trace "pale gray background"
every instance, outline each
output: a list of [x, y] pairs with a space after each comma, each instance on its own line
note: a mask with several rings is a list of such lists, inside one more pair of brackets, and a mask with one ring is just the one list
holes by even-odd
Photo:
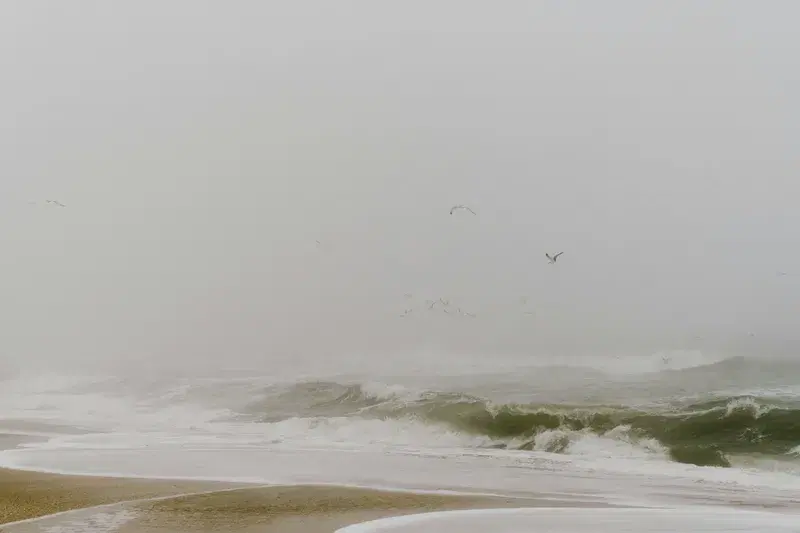
[[[412, 354], [448, 353], [454, 361], [498, 357], [530, 359], [645, 354], [674, 349], [728, 350], [732, 353], [794, 353], [800, 321], [800, 165], [799, 9], [797, 2], [707, 1], [501, 2], [19, 1], [0, 3], [0, 246], [0, 365], [114, 365], [269, 366], [287, 358], [302, 364], [384, 360], [403, 365]], [[425, 300], [442, 296], [478, 316], [473, 319], [422, 312]], [[455, 203], [467, 203], [479, 214], [447, 214]], [[548, 265], [543, 254], [564, 250], [557, 266]], [[66, 209], [42, 204], [47, 198], [62, 201]]]

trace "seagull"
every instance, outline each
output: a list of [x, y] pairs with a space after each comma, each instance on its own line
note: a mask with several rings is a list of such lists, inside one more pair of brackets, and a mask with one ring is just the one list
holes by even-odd
[[457, 205], [452, 207], [450, 211], [450, 215], [451, 215], [457, 210], [466, 210], [473, 214], [474, 215], [476, 215], [475, 211], [473, 211], [470, 207], [463, 205]]
[[563, 252], [560, 252], [551, 257], [548, 252], [545, 254], [550, 264], [555, 264], [559, 256], [563, 254]]
[[53, 200], [46, 200], [46, 203], [55, 205], [59, 207], [66, 207], [65, 205], [57, 201]]

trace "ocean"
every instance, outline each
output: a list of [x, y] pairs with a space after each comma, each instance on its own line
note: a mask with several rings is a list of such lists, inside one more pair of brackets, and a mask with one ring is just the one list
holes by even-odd
[[[530, 494], [553, 501], [641, 508], [624, 519], [634, 528], [614, 531], [735, 531], [729, 525], [712, 526], [727, 516], [720, 508], [770, 510], [782, 515], [800, 511], [800, 363], [786, 359], [707, 357], [698, 352], [634, 359], [614, 358], [555, 363], [520, 363], [492, 368], [493, 358], [464, 370], [444, 365], [434, 371], [395, 373], [317, 372], [305, 365], [293, 375], [286, 364], [280, 369], [248, 369], [223, 377], [70, 375], [37, 373], [6, 375], [0, 386], [0, 433], [8, 438], [27, 437], [18, 447], [0, 452], [0, 466], [46, 472], [153, 478], [222, 480], [274, 484], [327, 484], [422, 491], [511, 495]], [[553, 510], [551, 531], [577, 531], [588, 520], [584, 515]], [[525, 531], [525, 513], [497, 512], [494, 531]], [[392, 524], [393, 531], [434, 531], [413, 522]], [[681, 509], [663, 520], [651, 520], [644, 510]], [[602, 532], [603, 512], [589, 520]], [[621, 518], [608, 509], [610, 524]], [[454, 524], [449, 530], [468, 531]]]

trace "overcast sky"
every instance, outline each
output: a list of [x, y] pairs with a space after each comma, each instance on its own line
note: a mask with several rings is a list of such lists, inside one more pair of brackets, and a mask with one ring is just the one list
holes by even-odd
[[[385, 2], [25, 1], [0, 6], [0, 246], [0, 361], [211, 361], [264, 364], [298, 354], [343, 361], [355, 354], [395, 354], [419, 349], [479, 354], [567, 355], [642, 353], [709, 343], [734, 349], [796, 346], [800, 311], [800, 90], [798, 5], [789, 1], [624, 1]], [[426, 313], [424, 300], [444, 297], [476, 318]], [[478, 212], [449, 215], [450, 206], [462, 202]], [[548, 265], [543, 253], [565, 251], [556, 265]], [[51, 198], [67, 207], [43, 204]]]

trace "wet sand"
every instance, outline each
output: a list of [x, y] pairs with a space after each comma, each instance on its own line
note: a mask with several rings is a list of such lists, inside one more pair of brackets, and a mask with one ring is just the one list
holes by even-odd
[[[132, 512], [131, 518], [113, 529], [122, 533], [195, 533], [217, 531], [237, 531], [245, 533], [329, 533], [350, 524], [392, 516], [433, 511], [478, 508], [598, 505], [586, 502], [559, 502], [533, 498], [409, 493], [334, 486], [279, 486], [263, 487], [233, 483], [156, 480], [62, 475], [0, 469], [0, 530], [4, 533], [23, 533], [43, 531], [54, 525], [69, 525], [68, 530], [89, 530], [94, 516], [128, 510]], [[2, 524], [68, 511], [116, 503], [120, 505], [53, 517], [30, 523], [3, 527]], [[163, 498], [151, 501], [140, 501], [149, 498]], [[85, 529], [80, 523], [87, 520]]]
[[159, 480], [112, 478], [50, 474], [6, 469], [0, 468], [0, 524], [22, 520], [70, 510], [123, 501], [221, 489], [244, 485], [207, 482]]
[[552, 501], [527, 498], [425, 494], [385, 491], [334, 486], [284, 486], [280, 487], [252, 488], [226, 492], [182, 497], [134, 505], [140, 515], [119, 529], [119, 533], [197, 533], [215, 531], [236, 531], [244, 533], [328, 533], [350, 524], [392, 516], [443, 510], [482, 508], [556, 506]]

